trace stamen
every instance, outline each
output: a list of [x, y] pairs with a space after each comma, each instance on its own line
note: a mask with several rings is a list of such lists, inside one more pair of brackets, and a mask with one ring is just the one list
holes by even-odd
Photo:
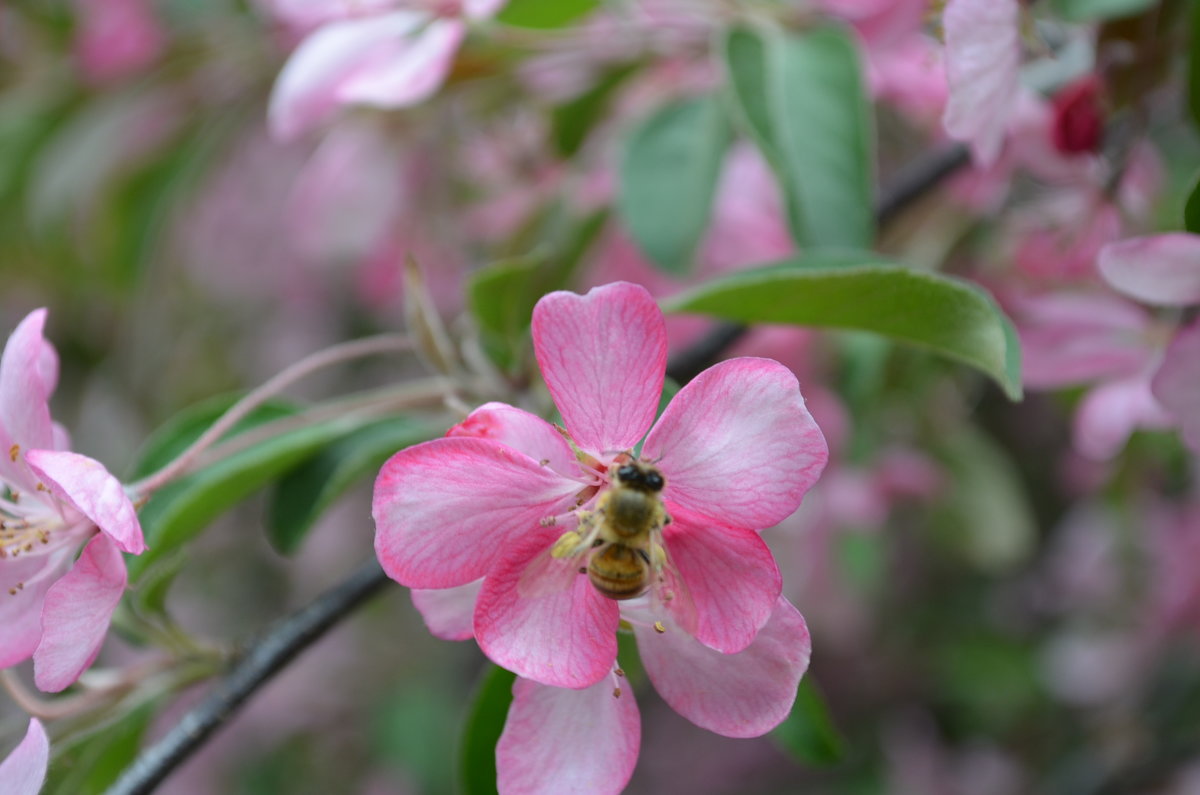
[[10, 447], [9, 454], [10, 460], [15, 463], [19, 457], [20, 449], [19, 444], [14, 444]]
[[621, 688], [616, 686], [613, 690], [613, 694], [614, 698], [619, 698], [621, 695]]
[[653, 626], [656, 633], [663, 634], [666, 632], [666, 628], [661, 621], [656, 621]]

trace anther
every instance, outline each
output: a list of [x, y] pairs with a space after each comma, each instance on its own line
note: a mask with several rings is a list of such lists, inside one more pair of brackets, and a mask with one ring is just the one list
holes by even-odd
[[625, 677], [625, 672], [620, 667], [614, 669], [614, 674], [619, 677]]
[[557, 516], [547, 516], [539, 520], [540, 526], [544, 527], [548, 527], [553, 526], [557, 524]]
[[653, 626], [655, 631], [660, 634], [666, 633], [666, 629], [661, 621], [656, 621]]
[[20, 452], [20, 448], [19, 444], [14, 444], [10, 447], [9, 454], [10, 460], [15, 463], [17, 460]]
[[619, 698], [621, 695], [621, 690], [618, 686], [613, 689], [613, 694], [614, 698]]
[[586, 566], [582, 566], [578, 568], [578, 573], [580, 574], [584, 574], [588, 571]]

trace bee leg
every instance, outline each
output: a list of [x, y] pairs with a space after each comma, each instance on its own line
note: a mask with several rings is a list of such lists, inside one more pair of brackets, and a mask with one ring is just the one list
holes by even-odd
[[636, 551], [637, 553], [643, 560], [647, 565], [651, 565], [651, 561], [650, 557], [644, 549], [638, 548]]

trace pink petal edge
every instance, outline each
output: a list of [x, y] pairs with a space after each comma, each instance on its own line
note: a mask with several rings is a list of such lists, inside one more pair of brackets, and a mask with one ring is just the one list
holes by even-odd
[[146, 549], [142, 530], [135, 510], [121, 483], [99, 462], [80, 454], [67, 451], [31, 450], [26, 453], [26, 459], [33, 473], [49, 487], [53, 496], [71, 505], [116, 542], [120, 549], [131, 554], [139, 554]]
[[794, 373], [773, 360], [746, 357], [721, 362], [698, 375], [674, 397], [646, 439], [641, 457], [657, 462], [667, 481], [664, 498], [721, 524], [762, 530], [784, 520], [798, 508], [804, 495], [820, 476], [829, 456], [824, 437], [806, 407]]
[[431, 634], [445, 640], [458, 641], [472, 639], [475, 605], [484, 580], [480, 579], [462, 586], [440, 589], [413, 589], [410, 594], [414, 605], [421, 614], [424, 621]]
[[1181, 233], [1168, 233], [1128, 239], [1106, 245], [1099, 253], [1098, 266], [1102, 275], [1109, 284], [1120, 292], [1147, 303], [1168, 306], [1183, 306], [1200, 303], [1200, 235]]
[[681, 715], [701, 727], [728, 737], [755, 737], [767, 733], [786, 718], [795, 700], [797, 687], [809, 664], [811, 645], [807, 626], [799, 611], [781, 596], [770, 619], [750, 646], [737, 654], [726, 655], [710, 649], [670, 624], [662, 635], [650, 628], [636, 625], [634, 629], [645, 670], [661, 697]]
[[626, 682], [610, 676], [587, 688], [576, 690], [550, 687], [519, 678], [513, 684], [513, 698], [504, 729], [496, 748], [497, 786], [501, 795], [616, 795], [624, 789], [635, 768], [640, 744], [640, 718], [632, 690], [627, 685], [620, 688], [620, 696], [614, 696], [614, 684]]
[[0, 764], [0, 782], [3, 786], [4, 795], [37, 795], [44, 783], [48, 766], [49, 754], [49, 740], [41, 723], [35, 718], [31, 718], [25, 737], [17, 746]]
[[47, 592], [42, 613], [43, 636], [33, 655], [36, 685], [45, 692], [59, 692], [75, 682], [97, 656], [107, 633], [111, 618], [126, 588], [127, 574], [121, 553], [116, 543], [105, 534], [98, 534], [88, 544], [70, 571], [56, 582]]
[[622, 281], [594, 288], [584, 296], [562, 291], [548, 294], [538, 301], [533, 313], [532, 332], [536, 356], [547, 386], [574, 440], [584, 451], [603, 456], [630, 449], [639, 441], [653, 422], [663, 385], [667, 356], [667, 336], [662, 314], [650, 293], [640, 286]]
[[372, 511], [376, 525], [375, 550], [382, 566], [394, 580], [413, 588], [444, 588], [463, 585], [486, 575], [509, 541], [538, 528], [541, 519], [567, 511], [581, 485], [562, 476], [524, 454], [491, 439], [465, 438], [440, 438], [402, 450], [384, 464], [376, 481]]

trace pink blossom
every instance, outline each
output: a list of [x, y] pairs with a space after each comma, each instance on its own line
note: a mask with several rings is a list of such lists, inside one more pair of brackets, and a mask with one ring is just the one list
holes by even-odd
[[946, 47], [945, 60], [949, 89], [949, 97], [943, 121], [946, 131], [951, 137], [969, 144], [977, 161], [986, 166], [998, 157], [1019, 92], [1018, 71], [1020, 63], [1019, 6], [1017, 0], [948, 0], [943, 17]]
[[49, 742], [44, 729], [38, 719], [31, 719], [26, 735], [22, 741], [0, 764], [0, 782], [6, 795], [36, 795], [41, 789], [44, 782], [48, 765], [49, 751]]
[[141, 70], [157, 59], [166, 46], [166, 35], [155, 16], [149, 0], [76, 0], [79, 17], [79, 23], [76, 44], [76, 54], [84, 74], [96, 82], [114, 81]]
[[42, 334], [47, 311], [39, 309], [26, 316], [9, 339], [0, 360], [0, 450], [0, 482], [8, 493], [0, 505], [0, 669], [33, 657], [37, 687], [50, 692], [65, 689], [94, 661], [128, 580], [121, 552], [139, 554], [146, 548], [134, 508], [120, 483], [96, 460], [68, 451], [67, 433], [52, 421], [47, 403], [59, 375], [57, 354]]
[[1184, 233], [1167, 233], [1158, 235], [1126, 239], [1106, 246], [1100, 252], [1098, 265], [1102, 275], [1116, 290], [1146, 303], [1167, 306], [1184, 306], [1200, 303], [1200, 235]]
[[[767, 731], [786, 716], [808, 659], [808, 633], [798, 612], [780, 597], [781, 583], [772, 555], [755, 531], [788, 517], [820, 474], [828, 452], [790, 371], [769, 359], [742, 358], [719, 363], [687, 384], [654, 423], [666, 363], [666, 331], [661, 313], [644, 287], [615, 282], [581, 296], [563, 292], [548, 294], [535, 307], [532, 329], [537, 360], [566, 427], [562, 430], [521, 409], [497, 403], [483, 405], [445, 437], [401, 451], [385, 464], [375, 485], [376, 554], [391, 577], [417, 590], [413, 596], [434, 633], [451, 639], [474, 636], [490, 659], [522, 676], [499, 756], [503, 791], [591, 791], [587, 760], [546, 749], [560, 737], [588, 731], [590, 753], [610, 759], [608, 785], [619, 790], [636, 757], [636, 709], [628, 692], [614, 700], [617, 628], [622, 619], [634, 628], [650, 678], [668, 703], [698, 725], [731, 736], [753, 736]], [[650, 461], [665, 479], [661, 501], [671, 520], [655, 537], [648, 557], [656, 562], [649, 593], [623, 602], [605, 597], [584, 574], [594, 546], [577, 543], [624, 465]], [[592, 707], [607, 733], [577, 725], [583, 708]]]
[[[433, 7], [426, 9], [371, 6], [372, 13], [337, 16], [338, 12], [351, 14], [339, 4], [325, 4], [331, 17], [300, 42], [281, 72], [271, 95], [268, 114], [272, 134], [281, 141], [291, 140], [331, 117], [341, 106], [357, 104], [383, 108], [401, 108], [419, 103], [433, 95], [445, 80], [467, 29], [467, 19], [485, 19], [497, 13], [504, 0], [465, 0], [460, 4], [449, 4], [450, 11]], [[306, 13], [316, 13], [311, 4], [302, 4]]]

